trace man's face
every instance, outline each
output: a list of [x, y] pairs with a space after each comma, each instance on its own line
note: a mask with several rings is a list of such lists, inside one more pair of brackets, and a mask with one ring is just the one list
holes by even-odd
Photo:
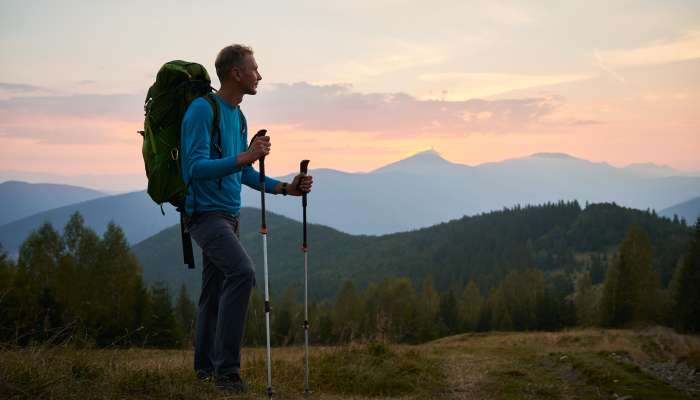
[[241, 88], [244, 94], [253, 95], [257, 94], [257, 89], [258, 83], [262, 78], [258, 71], [258, 66], [253, 55], [247, 54], [244, 58], [242, 67], [235, 67], [234, 73]]

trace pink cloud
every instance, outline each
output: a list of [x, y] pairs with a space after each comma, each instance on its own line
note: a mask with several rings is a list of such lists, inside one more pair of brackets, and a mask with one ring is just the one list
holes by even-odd
[[564, 100], [555, 96], [494, 100], [475, 99], [464, 101], [421, 100], [403, 93], [375, 93], [365, 94], [354, 92], [347, 85], [313, 85], [306, 83], [290, 84], [278, 84], [254, 98], [248, 99], [242, 105], [250, 120], [276, 124], [286, 124], [302, 130], [374, 132], [386, 137], [401, 138], [434, 134], [463, 135], [473, 133], [503, 133], [522, 132], [539, 123], [541, 118], [554, 112]]

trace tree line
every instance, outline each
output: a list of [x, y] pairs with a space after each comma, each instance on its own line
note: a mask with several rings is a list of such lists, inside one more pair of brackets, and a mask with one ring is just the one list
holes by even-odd
[[101, 347], [118, 346], [172, 347], [183, 345], [195, 317], [196, 312], [193, 304], [182, 290], [174, 306], [167, 287], [160, 285], [148, 287], [143, 284], [141, 267], [132, 253], [122, 230], [112, 222], [101, 237], [86, 226], [81, 215], [77, 213], [70, 218], [61, 235], [48, 222], [31, 234], [23, 244], [16, 263], [11, 261], [3, 251], [0, 256], [0, 341], [22, 345], [37, 343], [68, 343]]
[[[586, 269], [569, 272], [564, 271], [546, 272], [528, 267], [510, 270], [493, 288], [482, 288], [473, 279], [464, 287], [454, 285], [444, 291], [436, 291], [432, 276], [428, 275], [418, 286], [407, 278], [389, 278], [360, 291], [349, 281], [345, 282], [333, 303], [312, 304], [312, 341], [329, 344], [381, 338], [397, 342], [418, 343], [458, 333], [494, 331], [554, 331], [566, 328], [593, 326], [622, 328], [658, 324], [673, 327], [682, 332], [700, 333], [700, 219], [698, 219], [691, 242], [678, 263], [669, 286], [662, 286], [657, 272], [652, 268], [652, 246], [649, 237], [641, 226], [633, 224], [612, 258], [597, 253], [589, 254]], [[302, 304], [295, 302], [294, 289], [288, 289], [278, 302], [272, 340], [281, 345], [301, 342]], [[248, 320], [248, 339], [252, 345], [264, 344], [262, 314], [251, 313]], [[259, 308], [262, 303], [261, 294], [254, 294], [253, 303]]]
[[[461, 332], [558, 330], [576, 326], [626, 327], [638, 324], [664, 324], [685, 332], [700, 332], [700, 229], [700, 218], [694, 228], [694, 236], [678, 261], [669, 285], [663, 285], [655, 266], [652, 241], [642, 225], [632, 225], [614, 253], [582, 252], [584, 268], [533, 268], [514, 252], [512, 259], [500, 260], [505, 271], [500, 279], [488, 285], [471, 278], [464, 286], [457, 280], [440, 290], [430, 273], [417, 283], [409, 278], [388, 278], [359, 289], [350, 280], [344, 283], [334, 299], [310, 304], [311, 342], [319, 344], [331, 344], [379, 338], [403, 343], [418, 343]], [[183, 285], [175, 298], [164, 285], [145, 286], [140, 267], [119, 227], [111, 223], [101, 237], [87, 227], [79, 213], [75, 213], [60, 234], [49, 224], [44, 224], [25, 241], [15, 263], [0, 251], [0, 341], [23, 345], [38, 343], [70, 343], [95, 346], [191, 347], [197, 310]], [[272, 340], [274, 345], [298, 344], [303, 340], [303, 305], [299, 300], [299, 288], [291, 287], [272, 298]], [[247, 345], [265, 345], [265, 331], [262, 293], [253, 291], [248, 315], [245, 341]]]

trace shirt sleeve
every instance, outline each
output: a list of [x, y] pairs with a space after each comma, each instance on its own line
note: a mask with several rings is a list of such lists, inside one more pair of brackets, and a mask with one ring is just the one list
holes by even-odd
[[198, 99], [191, 103], [186, 113], [181, 126], [181, 142], [183, 175], [189, 180], [209, 180], [222, 178], [236, 171], [237, 157], [233, 156], [216, 159], [211, 159], [211, 144], [210, 140], [213, 117], [213, 112], [209, 103], [202, 99]]
[[[245, 165], [242, 170], [242, 183], [249, 187], [259, 191], [260, 189], [260, 176], [259, 172], [255, 170], [251, 165]], [[274, 193], [274, 188], [281, 182], [277, 180], [266, 176], [265, 179], [265, 189], [266, 193]]]

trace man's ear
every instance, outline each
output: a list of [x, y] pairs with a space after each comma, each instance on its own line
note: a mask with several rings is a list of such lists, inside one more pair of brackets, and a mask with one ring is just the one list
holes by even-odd
[[230, 77], [234, 79], [238, 82], [240, 82], [241, 78], [241, 73], [240, 69], [236, 67], [232, 67], [230, 74]]

